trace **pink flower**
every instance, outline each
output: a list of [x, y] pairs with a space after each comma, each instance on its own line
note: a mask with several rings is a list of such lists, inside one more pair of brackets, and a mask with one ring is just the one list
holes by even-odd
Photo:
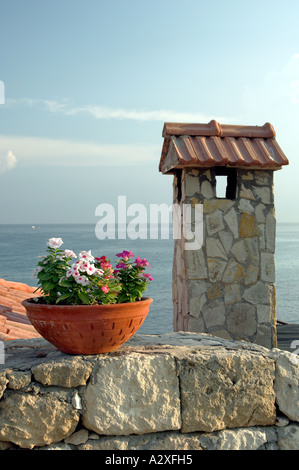
[[102, 256], [99, 258], [96, 257], [95, 260], [101, 263], [104, 262], [108, 262], [108, 258], [107, 257], [103, 255], [104, 256]]
[[110, 289], [109, 288], [107, 285], [107, 283], [105, 286], [101, 286], [101, 290], [105, 293], [108, 293]]
[[119, 269], [125, 269], [126, 268], [126, 264], [124, 263], [120, 263], [116, 265], [116, 268]]
[[131, 252], [133, 251], [128, 251], [124, 250], [122, 253], [118, 253], [116, 256], [121, 258], [125, 260], [129, 260], [127, 259], [134, 257], [133, 253]]
[[135, 262], [138, 267], [142, 267], [147, 266], [149, 269], [150, 267], [148, 261], [145, 259], [141, 260], [140, 257], [137, 257], [135, 261]]
[[152, 275], [151, 277], [149, 274], [144, 274], [142, 275], [150, 281], [153, 281]]

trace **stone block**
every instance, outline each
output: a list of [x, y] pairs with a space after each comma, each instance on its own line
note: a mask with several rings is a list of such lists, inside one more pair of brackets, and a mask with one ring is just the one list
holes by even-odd
[[241, 301], [240, 286], [239, 284], [228, 284], [230, 285], [226, 285], [224, 289], [224, 300], [226, 305], [228, 305]]
[[228, 308], [227, 317], [227, 329], [234, 339], [245, 339], [253, 336], [256, 332], [257, 325], [255, 311], [255, 307], [250, 304], [240, 302], [232, 305]]
[[248, 254], [249, 257], [252, 264], [258, 266], [260, 265], [260, 263], [259, 242], [257, 237], [253, 237], [255, 238], [244, 238], [244, 243], [245, 243]]
[[217, 210], [212, 213], [207, 215], [206, 218], [206, 223], [208, 235], [211, 236], [215, 235], [218, 232], [224, 229], [223, 216], [222, 212], [219, 210]]
[[204, 200], [203, 203], [203, 212], [204, 214], [208, 214], [218, 209], [222, 211], [226, 211], [234, 205], [234, 201], [223, 199], [213, 199], [209, 200]]
[[269, 187], [265, 186], [266, 187], [263, 186], [259, 187], [255, 187], [254, 189], [254, 193], [257, 199], [260, 199], [262, 203], [266, 204], [270, 204], [271, 202], [271, 192]]
[[274, 254], [272, 253], [261, 253], [261, 280], [266, 282], [273, 283], [275, 282], [275, 265]]
[[238, 262], [242, 263], [246, 262], [248, 256], [245, 244], [243, 240], [240, 240], [236, 242], [231, 249], [231, 253], [235, 256]]
[[233, 236], [231, 232], [225, 231], [220, 231], [219, 233], [219, 237], [226, 253], [227, 255], [229, 254], [233, 244]]
[[208, 264], [209, 278], [211, 282], [216, 282], [221, 281], [223, 273], [227, 265], [228, 264], [224, 261], [218, 259], [208, 258], [207, 262]]
[[275, 410], [275, 396], [273, 386], [275, 365], [273, 360], [251, 352], [241, 353], [237, 350], [231, 351], [222, 350], [190, 354], [179, 362], [179, 372], [181, 388], [182, 412], [182, 432], [192, 432], [201, 431], [210, 432], [227, 428], [255, 426], [265, 426], [274, 424], [276, 415]]
[[245, 187], [243, 183], [242, 182], [240, 192], [238, 197], [250, 200], [254, 200], [255, 198], [251, 190], [251, 189]]
[[208, 275], [207, 272], [207, 267], [203, 251], [202, 249], [198, 250], [187, 250], [186, 255], [186, 261], [187, 279], [201, 279], [206, 280]]
[[60, 360], [42, 363], [32, 368], [32, 372], [36, 380], [44, 385], [59, 386], [68, 388], [75, 387], [82, 385], [85, 385], [91, 373], [92, 369], [91, 364], [77, 357], [70, 358], [66, 357]]
[[222, 278], [223, 283], [228, 284], [238, 282], [242, 279], [243, 275], [243, 267], [233, 259], [230, 259], [227, 265]]
[[269, 349], [270, 349], [277, 346], [276, 341], [276, 331], [273, 325], [269, 323], [264, 323], [260, 324], [257, 324], [257, 333], [255, 338], [255, 342]]
[[27, 387], [31, 382], [31, 372], [29, 371], [25, 372], [17, 371], [12, 371], [7, 374], [8, 381], [9, 380], [8, 384], [8, 388], [11, 389], [16, 390], [20, 390], [23, 388]]
[[190, 315], [188, 319], [188, 330], [189, 332], [200, 333], [204, 333], [206, 330], [203, 319], [202, 315], [197, 318], [194, 317]]
[[213, 283], [209, 289], [208, 288], [207, 295], [209, 300], [214, 300], [218, 298], [222, 297], [223, 293], [222, 292], [222, 287], [220, 283]]
[[219, 258], [226, 260], [227, 260], [227, 256], [223, 247], [220, 241], [220, 240], [213, 238], [208, 238], [206, 242], [206, 247], [207, 255], [208, 257]]
[[299, 425], [297, 424], [290, 424], [289, 426], [285, 427], [281, 427], [277, 429], [277, 441], [279, 449], [280, 450], [291, 451], [295, 450], [298, 451], [299, 449]]
[[256, 266], [252, 264], [250, 264], [246, 269], [244, 275], [244, 285], [248, 285], [256, 283], [258, 279], [259, 272], [259, 268]]
[[0, 403], [0, 440], [6, 440], [26, 449], [31, 449], [36, 446], [43, 446], [58, 442], [66, 438], [74, 432], [79, 421], [79, 413], [72, 406], [72, 405], [50, 393], [35, 396], [22, 392], [18, 392], [3, 399]]
[[254, 207], [253, 207], [248, 199], [240, 199], [240, 202], [238, 206], [238, 210], [242, 213], [243, 212], [245, 212], [249, 214], [253, 214], [255, 211]]
[[241, 216], [240, 224], [239, 229], [240, 237], [243, 238], [248, 238], [255, 237], [259, 235], [255, 217], [254, 215], [243, 212]]
[[[254, 176], [256, 184], [264, 186], [268, 186], [270, 181], [272, 187], [272, 174], [268, 173], [270, 172], [264, 171], [259, 170], [254, 172]], [[271, 182], [270, 179], [270, 175], [271, 177]]]
[[114, 357], [104, 357], [100, 360], [83, 396], [86, 406], [86, 411], [82, 416], [83, 425], [88, 429], [100, 434], [111, 435], [120, 435], [141, 434], [179, 429], [181, 424], [180, 407], [179, 385], [174, 358], [169, 356], [143, 355], [133, 353], [122, 356]]
[[206, 180], [207, 181], [203, 181], [201, 185], [201, 195], [206, 199], [211, 199], [215, 196], [213, 188], [210, 182]]
[[265, 223], [265, 217], [264, 212], [266, 208], [266, 206], [262, 203], [261, 203], [257, 205], [255, 209], [255, 215], [257, 223]]
[[239, 237], [239, 233], [238, 220], [236, 212], [234, 208], [232, 208], [226, 215], [225, 213], [224, 219], [232, 233], [235, 239]]
[[272, 312], [271, 305], [265, 305], [259, 304], [261, 305], [257, 305], [257, 313], [258, 323], [271, 323], [272, 319]]
[[215, 326], [220, 326], [224, 324], [225, 322], [225, 306], [223, 301], [219, 300], [215, 300], [203, 308], [202, 313], [205, 323], [205, 324], [208, 329]]
[[254, 305], [261, 304], [271, 304], [272, 296], [272, 294], [269, 286], [266, 284], [260, 281], [257, 282], [257, 283], [248, 288], [244, 290], [243, 298], [248, 302]]
[[200, 193], [200, 185], [199, 178], [196, 176], [190, 175], [187, 173], [185, 173], [185, 192], [186, 196], [192, 196], [197, 193]]
[[273, 214], [269, 213], [266, 217], [265, 234], [266, 250], [271, 252], [274, 253], [275, 251], [275, 246], [276, 226], [276, 220]]
[[280, 411], [286, 415], [291, 421], [299, 421], [299, 356], [288, 352], [283, 353], [285, 354], [279, 354], [276, 361], [275, 388], [276, 398]]
[[201, 312], [203, 307], [207, 300], [207, 298], [205, 294], [202, 294], [201, 296], [193, 298], [191, 298], [189, 303], [190, 305], [190, 315], [191, 315], [196, 318], [198, 318]]

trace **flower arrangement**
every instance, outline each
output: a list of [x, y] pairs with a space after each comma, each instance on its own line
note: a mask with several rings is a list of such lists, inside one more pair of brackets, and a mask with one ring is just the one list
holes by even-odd
[[124, 251], [117, 254], [118, 261], [114, 269], [107, 256], [102, 256], [98, 258], [92, 256], [91, 251], [81, 251], [78, 256], [71, 250], [64, 250], [60, 248], [63, 243], [62, 238], [50, 238], [47, 244], [47, 256], [43, 256], [36, 271], [38, 282], [37, 291], [40, 287], [46, 297], [42, 300], [48, 304], [58, 304], [75, 305], [82, 304], [86, 305], [134, 302], [141, 299], [148, 283], [154, 279], [148, 274], [144, 272], [146, 268], [150, 268], [147, 260], [138, 257], [133, 261], [134, 256], [132, 252]]

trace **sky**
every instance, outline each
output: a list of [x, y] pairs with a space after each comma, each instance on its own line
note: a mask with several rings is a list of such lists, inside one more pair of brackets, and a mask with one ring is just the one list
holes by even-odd
[[207, 123], [214, 118], [222, 124], [262, 125], [270, 121], [275, 128], [277, 141], [291, 163], [275, 173], [275, 194], [277, 222], [299, 222], [299, 185], [297, 181], [299, 172], [299, 0], [252, 0], [248, 2], [238, 0], [150, 0], [0, 0], [0, 80], [4, 86], [4, 103], [0, 105], [0, 223], [40, 224], [47, 223], [96, 223], [96, 206], [106, 203], [117, 207], [118, 196], [126, 196], [128, 205], [137, 203], [146, 205], [172, 203], [172, 176], [159, 174], [158, 168], [163, 142], [162, 133], [164, 122], [178, 122]]

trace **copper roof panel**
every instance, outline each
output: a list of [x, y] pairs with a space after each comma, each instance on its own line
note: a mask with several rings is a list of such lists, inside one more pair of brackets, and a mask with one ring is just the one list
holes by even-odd
[[[164, 123], [163, 131], [164, 142], [159, 169], [163, 172], [169, 172], [176, 168], [181, 168], [185, 166], [194, 167], [229, 166], [252, 168], [267, 168], [276, 169], [289, 163], [287, 158], [277, 143], [273, 126], [269, 122], [262, 126], [250, 126], [222, 125], [215, 121], [205, 124]], [[175, 149], [175, 155], [168, 156], [169, 147]]]

